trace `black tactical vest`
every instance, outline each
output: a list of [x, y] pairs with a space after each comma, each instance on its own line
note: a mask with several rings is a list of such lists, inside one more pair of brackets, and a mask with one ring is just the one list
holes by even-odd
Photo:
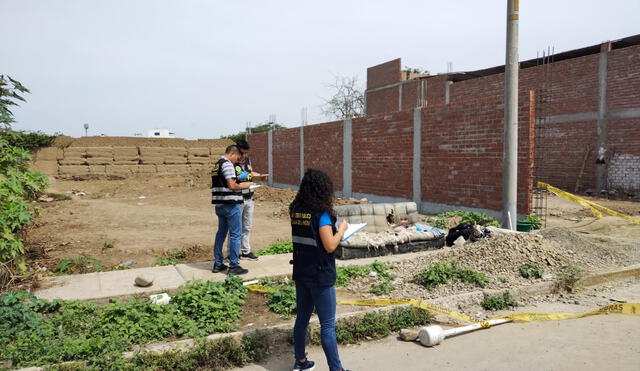
[[232, 190], [227, 187], [227, 182], [222, 171], [222, 164], [226, 162], [230, 162], [228, 159], [222, 158], [214, 165], [211, 175], [212, 185], [212, 204], [243, 204], [243, 196], [241, 191], [236, 191]]
[[[236, 173], [236, 176], [238, 183], [248, 182], [252, 181], [252, 174], [251, 176], [252, 168], [251, 163], [249, 158], [247, 158], [241, 163], [237, 163], [234, 168]], [[251, 199], [254, 193], [254, 191], [250, 189], [242, 189], [242, 193], [245, 199]], [[243, 180], [239, 179], [240, 174], [245, 170], [249, 172], [249, 175], [247, 179]]]
[[[323, 246], [319, 233], [319, 222], [321, 213], [314, 213], [302, 208], [295, 208], [290, 216], [291, 218], [293, 250], [293, 280], [303, 282], [308, 285], [323, 287], [335, 285], [336, 277], [335, 258], [334, 253], [327, 253]], [[335, 218], [332, 217], [332, 231], [335, 235], [336, 230], [335, 225]]]

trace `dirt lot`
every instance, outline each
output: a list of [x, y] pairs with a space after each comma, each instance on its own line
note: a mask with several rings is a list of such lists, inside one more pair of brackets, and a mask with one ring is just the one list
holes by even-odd
[[[71, 200], [42, 203], [42, 212], [36, 223], [28, 232], [28, 248], [39, 265], [52, 269], [60, 259], [74, 257], [83, 254], [91, 255], [108, 267], [130, 260], [134, 261], [133, 267], [155, 266], [157, 257], [166, 252], [188, 249], [187, 262], [211, 260], [213, 241], [217, 220], [209, 200], [209, 179], [205, 176], [186, 177], [169, 177], [75, 181], [53, 179], [51, 192], [70, 195]], [[640, 236], [640, 226], [609, 215], [602, 219], [596, 219], [578, 205], [551, 195], [548, 200], [549, 210], [547, 227], [562, 227], [602, 245], [611, 246], [623, 245], [636, 247]], [[290, 228], [287, 221], [286, 210], [288, 204], [295, 195], [294, 191], [265, 187], [257, 189], [253, 231], [251, 235], [252, 248], [256, 251], [272, 243], [289, 238]], [[633, 216], [640, 216], [640, 203], [597, 199], [603, 205]], [[339, 199], [338, 203], [351, 202]], [[75, 195], [79, 190], [85, 195]]]

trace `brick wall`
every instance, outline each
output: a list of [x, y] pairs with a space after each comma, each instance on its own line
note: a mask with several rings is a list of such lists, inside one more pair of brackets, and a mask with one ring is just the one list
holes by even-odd
[[251, 147], [251, 151], [250, 155], [253, 169], [258, 172], [262, 173], [266, 173], [269, 171], [268, 164], [268, 135], [265, 131], [261, 133], [257, 133], [249, 135], [248, 141]]
[[[327, 123], [304, 126], [304, 162], [304, 169], [313, 168], [325, 171], [331, 177], [336, 191], [342, 190], [343, 186], [343, 121], [336, 121]], [[297, 185], [299, 182], [293, 183]]]
[[273, 181], [278, 183], [295, 185], [299, 184], [300, 178], [300, 168], [299, 164], [300, 158], [300, 128], [277, 130], [273, 132], [273, 172], [274, 174]]
[[[549, 118], [546, 122], [538, 128], [539, 141], [536, 145], [539, 160], [535, 168], [535, 177], [561, 188], [573, 191], [579, 180], [581, 191], [596, 187], [597, 118], [599, 95], [599, 66], [600, 54], [596, 53], [557, 61], [547, 65], [522, 68], [519, 72], [519, 83], [520, 95], [534, 89], [541, 100], [537, 105], [536, 116]], [[606, 137], [608, 159], [621, 154], [640, 155], [640, 130], [637, 124], [640, 107], [640, 44], [607, 51], [606, 109], [609, 113]], [[504, 91], [504, 73], [495, 73], [490, 75], [449, 83], [450, 104], [463, 104], [488, 97], [502, 95]], [[369, 114], [389, 113], [398, 111], [398, 86], [367, 93], [367, 109]], [[443, 74], [422, 79], [426, 82], [427, 108], [444, 104], [447, 79], [457, 79], [456, 75]], [[403, 83], [402, 109], [409, 109], [418, 106], [416, 95], [419, 80]], [[397, 60], [368, 69], [368, 77], [374, 79], [374, 86], [380, 82], [376, 72], [391, 76], [391, 67], [401, 69]], [[614, 116], [620, 109], [635, 110], [634, 117], [622, 119]], [[544, 93], [545, 81], [551, 84]], [[640, 185], [635, 189], [640, 192]]]
[[401, 81], [401, 58], [397, 59], [374, 66], [367, 69], [367, 89], [375, 88]]
[[413, 110], [408, 110], [385, 115], [369, 116], [365, 118], [359, 118], [352, 121], [352, 192], [373, 194], [383, 196], [412, 198], [413, 124]]
[[[422, 160], [421, 164], [422, 184], [422, 199], [428, 202], [498, 210], [502, 209], [503, 123], [504, 109], [501, 96], [495, 95], [479, 99], [422, 109]], [[528, 95], [521, 95], [519, 112], [518, 211], [522, 213], [529, 213], [531, 205], [531, 186], [533, 138], [533, 103]]]

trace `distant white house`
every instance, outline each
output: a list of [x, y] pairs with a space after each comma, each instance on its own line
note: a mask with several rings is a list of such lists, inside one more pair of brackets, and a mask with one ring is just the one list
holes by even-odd
[[175, 138], [175, 133], [169, 131], [168, 129], [162, 128], [163, 129], [158, 129], [148, 130], [148, 134], [147, 137], [166, 138]]

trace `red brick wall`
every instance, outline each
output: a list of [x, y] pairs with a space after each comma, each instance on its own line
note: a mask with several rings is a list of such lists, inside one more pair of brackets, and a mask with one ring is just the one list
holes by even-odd
[[640, 107], [640, 45], [614, 50], [608, 53], [607, 68], [607, 97], [608, 109], [635, 108]]
[[334, 183], [335, 191], [342, 191], [343, 185], [342, 173], [343, 169], [343, 121], [336, 121], [327, 123], [304, 126], [304, 148], [305, 152], [304, 157], [304, 166], [305, 170], [311, 168], [322, 170], [328, 174]]
[[268, 173], [268, 140], [266, 131], [261, 133], [257, 133], [249, 135], [248, 141], [251, 147], [251, 151], [250, 155], [253, 169], [258, 172], [264, 173]]
[[[436, 105], [422, 109], [422, 161], [421, 165], [422, 183], [422, 200], [429, 202], [501, 210], [502, 206], [503, 107], [501, 94], [445, 105]], [[531, 208], [531, 185], [533, 112], [534, 104], [529, 96], [520, 94], [519, 118], [518, 209], [519, 213], [529, 213]]]
[[372, 92], [367, 94], [367, 115], [375, 115], [388, 112], [398, 111], [399, 103], [399, 88], [398, 86]]
[[397, 59], [374, 66], [367, 69], [367, 89], [370, 89], [395, 83], [401, 81], [401, 59]]
[[298, 185], [300, 181], [300, 128], [293, 128], [291, 129], [277, 130], [273, 132], [272, 142], [273, 146], [272, 159], [273, 157], [273, 182], [294, 185]]
[[359, 118], [352, 121], [352, 192], [373, 194], [383, 196], [412, 198], [412, 176], [413, 110], [407, 110], [385, 115], [369, 116], [365, 118]]

